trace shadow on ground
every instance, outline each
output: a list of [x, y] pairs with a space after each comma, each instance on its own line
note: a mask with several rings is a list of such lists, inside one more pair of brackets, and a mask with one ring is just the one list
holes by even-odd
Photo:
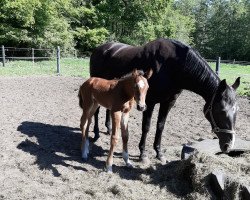
[[[40, 170], [47, 169], [52, 171], [53, 175], [57, 177], [61, 175], [55, 166], [60, 165], [67, 167], [71, 167], [77, 170], [87, 171], [85, 167], [71, 165], [66, 163], [68, 161], [74, 161], [84, 164], [81, 158], [80, 143], [81, 145], [81, 136], [79, 128], [75, 128], [63, 126], [57, 126], [43, 123], [24, 121], [17, 129], [18, 131], [30, 137], [18, 145], [17, 148], [36, 156], [36, 164], [38, 165]], [[113, 172], [119, 175], [121, 178], [129, 180], [139, 180], [148, 184], [158, 185], [162, 188], [165, 188], [178, 196], [184, 196], [193, 191], [188, 174], [187, 168], [180, 172], [181, 161], [174, 161], [164, 165], [158, 164], [153, 167], [155, 168], [150, 167], [146, 168], [128, 168], [125, 166], [113, 166]], [[107, 150], [104, 150], [102, 147], [92, 144], [92, 153], [87, 163], [97, 169], [104, 169], [105, 163], [106, 162], [96, 159], [97, 156], [107, 156]], [[115, 153], [115, 157], [122, 159], [121, 153]]]
[[[61, 175], [58, 171], [53, 165], [61, 165], [67, 167], [72, 167], [77, 170], [87, 171], [84, 167], [74, 166], [66, 163], [66, 161], [74, 161], [82, 163], [80, 147], [81, 141], [81, 136], [79, 128], [75, 128], [63, 126], [59, 126], [41, 123], [37, 122], [33, 122], [25, 121], [17, 128], [18, 131], [30, 137], [30, 139], [27, 139], [19, 144], [17, 148], [36, 156], [36, 160], [35, 164], [37, 164], [41, 170], [46, 169], [52, 170], [54, 176], [59, 176]], [[93, 144], [93, 151], [98, 152], [99, 155], [104, 154], [103, 149]], [[97, 168], [101, 168], [103, 164], [101, 161], [95, 160], [94, 165]], [[35, 137], [36, 142], [32, 142], [35, 140], [31, 137]]]

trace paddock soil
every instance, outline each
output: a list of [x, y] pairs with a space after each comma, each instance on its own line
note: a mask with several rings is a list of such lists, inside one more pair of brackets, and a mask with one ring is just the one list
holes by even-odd
[[[197, 159], [198, 164], [196, 168], [197, 175], [194, 179], [182, 170], [185, 166], [180, 159], [182, 144], [207, 138], [213, 138], [210, 125], [203, 116], [202, 110], [204, 103], [202, 98], [193, 93], [185, 91], [180, 96], [168, 117], [162, 139], [162, 149], [167, 158], [167, 163], [162, 163], [155, 159], [155, 153], [153, 149], [153, 143], [157, 118], [158, 105], [156, 106], [153, 117], [151, 129], [148, 137], [146, 147], [151, 161], [148, 165], [140, 163], [138, 158], [139, 154], [138, 145], [141, 133], [141, 113], [133, 109], [129, 123], [130, 136], [129, 143], [129, 152], [134, 165], [133, 169], [127, 168], [121, 157], [122, 145], [121, 138], [114, 157], [113, 174], [105, 173], [104, 168], [110, 141], [110, 136], [105, 134], [104, 117], [105, 110], [101, 108], [100, 121], [101, 138], [91, 146], [91, 156], [87, 163], [82, 162], [80, 150], [81, 135], [79, 128], [79, 120], [81, 115], [77, 95], [79, 86], [84, 82], [83, 78], [64, 77], [35, 76], [31, 77], [0, 77], [0, 133], [1, 137], [0, 148], [0, 199], [127, 199], [208, 199], [215, 198], [204, 181], [204, 177], [209, 173], [208, 169], [214, 164], [226, 172], [233, 174], [235, 178], [243, 178], [246, 183], [250, 184], [250, 154], [244, 154], [239, 157], [228, 157], [227, 155], [207, 156]], [[239, 109], [236, 127], [237, 136], [249, 140], [250, 124], [250, 108], [249, 99], [244, 97], [238, 97]], [[93, 134], [93, 126], [91, 126], [91, 137]]]

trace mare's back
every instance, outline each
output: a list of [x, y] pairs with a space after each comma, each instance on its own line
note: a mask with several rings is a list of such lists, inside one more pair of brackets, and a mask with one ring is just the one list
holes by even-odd
[[129, 73], [137, 65], [136, 58], [141, 49], [141, 47], [136, 47], [129, 45], [121, 43], [110, 42], [102, 45], [96, 48], [93, 52], [90, 58], [90, 76], [101, 77], [106, 79], [110, 79], [119, 78], [125, 74]]

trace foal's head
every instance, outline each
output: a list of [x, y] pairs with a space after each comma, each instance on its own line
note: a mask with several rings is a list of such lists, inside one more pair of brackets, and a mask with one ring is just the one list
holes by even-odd
[[136, 70], [138, 69], [134, 69], [132, 73], [132, 75], [134, 79], [135, 84], [134, 85], [134, 98], [137, 104], [137, 110], [141, 111], [145, 111], [147, 107], [145, 101], [147, 92], [149, 87], [147, 79], [148, 79], [151, 77], [152, 73], [152, 69], [149, 69], [145, 74], [142, 72]]
[[235, 140], [235, 127], [236, 115], [238, 110], [238, 106], [236, 100], [236, 90], [240, 84], [240, 78], [237, 78], [235, 82], [232, 86], [227, 85], [226, 81], [222, 80], [219, 85], [216, 92], [212, 98], [211, 102], [205, 105], [204, 109], [206, 118], [208, 119], [212, 126], [213, 130], [214, 133], [218, 136], [219, 140], [220, 149], [224, 152], [229, 152], [229, 150], [233, 148]]

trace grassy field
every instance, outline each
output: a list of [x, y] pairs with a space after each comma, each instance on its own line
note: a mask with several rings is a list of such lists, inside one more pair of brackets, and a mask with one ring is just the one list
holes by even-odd
[[[6, 63], [5, 67], [1, 67], [0, 63], [0, 76], [20, 76], [43, 75], [56, 75], [56, 60], [50, 60], [48, 61], [43, 61], [35, 62], [34, 64], [30, 61], [15, 61]], [[221, 79], [226, 79], [228, 84], [232, 84], [237, 77], [241, 76], [241, 84], [237, 92], [241, 95], [250, 96], [250, 66], [245, 66], [233, 64], [221, 64], [220, 72], [219, 74]], [[71, 59], [67, 58], [63, 58], [60, 63], [61, 67], [60, 76], [76, 76], [89, 77], [89, 58], [77, 58], [79, 59], [73, 58]], [[215, 63], [209, 63], [212, 68], [215, 69]]]
[[[50, 60], [46, 61], [42, 61], [36, 62], [34, 64], [30, 61], [17, 61], [7, 62], [4, 67], [0, 67], [0, 76], [21, 76], [42, 75], [56, 75], [57, 73], [57, 65], [56, 60]], [[89, 77], [89, 58], [63, 58], [60, 62], [60, 75], [65, 76], [78, 76]]]
[[[250, 96], [250, 67], [249, 65], [247, 66], [235, 64], [224, 64], [222, 63], [220, 67], [219, 75], [221, 79], [226, 79], [228, 84], [233, 84], [237, 77], [241, 77], [241, 82], [240, 86], [237, 91], [240, 95], [249, 96]], [[215, 70], [215, 63], [209, 63], [213, 70]]]

